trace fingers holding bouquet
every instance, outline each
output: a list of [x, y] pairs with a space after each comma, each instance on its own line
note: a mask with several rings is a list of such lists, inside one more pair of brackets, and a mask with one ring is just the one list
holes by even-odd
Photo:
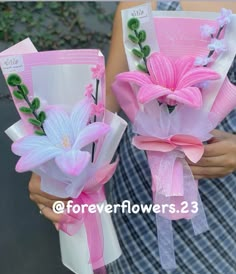
[[235, 171], [236, 169], [236, 136], [233, 134], [218, 130], [214, 130], [212, 133], [213, 136], [204, 147], [204, 153], [201, 159], [195, 164], [187, 160], [195, 179], [212, 178], [218, 178], [223, 177]]
[[70, 199], [62, 199], [62, 198], [47, 194], [40, 189], [41, 184], [40, 182], [40, 178], [37, 174], [33, 173], [28, 186], [29, 190], [29, 196], [31, 200], [32, 201], [37, 204], [41, 214], [48, 219], [53, 222], [57, 230], [58, 228], [58, 223], [59, 223], [61, 219], [61, 215], [58, 211], [57, 214], [53, 208], [53, 207], [55, 203], [60, 201], [62, 206], [62, 204], [64, 204], [64, 208], [66, 208], [67, 201]]

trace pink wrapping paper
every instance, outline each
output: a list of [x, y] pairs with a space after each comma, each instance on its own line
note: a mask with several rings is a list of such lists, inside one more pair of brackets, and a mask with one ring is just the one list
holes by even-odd
[[[185, 159], [189, 159], [193, 162], [198, 162], [203, 154], [203, 142], [211, 138], [210, 133], [228, 114], [236, 105], [236, 87], [230, 84], [226, 76], [236, 52], [236, 47], [233, 41], [236, 29], [236, 16], [232, 20], [232, 26], [221, 32], [220, 39], [226, 37], [228, 51], [223, 53], [219, 57], [214, 53], [214, 62], [209, 67], [220, 75], [220, 79], [210, 82], [207, 87], [201, 89], [203, 107], [199, 102], [198, 107], [200, 107], [199, 118], [191, 109], [185, 110], [178, 106], [171, 114], [166, 111], [157, 111], [158, 105], [146, 103], [156, 98], [160, 103], [172, 105], [173, 101], [168, 101], [168, 96], [173, 97], [171, 92], [181, 94], [175, 84], [178, 74], [187, 73], [190, 68], [186, 71], [174, 72], [181, 68], [172, 66], [168, 58], [175, 61], [179, 58], [186, 56], [195, 58], [207, 56], [209, 52], [208, 46], [211, 39], [201, 38], [200, 26], [207, 24], [218, 29], [218, 25], [216, 21], [217, 14], [169, 12], [154, 12], [153, 20], [155, 28], [158, 47], [152, 46], [156, 43], [151, 44], [151, 54], [140, 64], [147, 64], [148, 74], [133, 72], [140, 60], [132, 54], [132, 48], [138, 48], [137, 44], [133, 43], [133, 47], [124, 39], [126, 54], [131, 72], [124, 73], [117, 76], [112, 88], [119, 104], [130, 120], [133, 125], [133, 131], [138, 135], [133, 138], [132, 144], [138, 148], [146, 151], [152, 179], [153, 202], [160, 204], [173, 204], [177, 210], [173, 215], [168, 212], [157, 214], [156, 218], [158, 237], [160, 258], [163, 268], [167, 269], [176, 268], [174, 252], [173, 236], [171, 220], [186, 219], [191, 219], [195, 234], [202, 233], [208, 229], [206, 218], [198, 191], [198, 183], [194, 179], [190, 168]], [[145, 28], [142, 21], [146, 14], [146, 5], [141, 5], [139, 9], [141, 15], [135, 15], [140, 21], [139, 31], [143, 27], [147, 32], [147, 37], [155, 38], [149, 28]], [[187, 201], [189, 205], [193, 202], [198, 202], [199, 210], [193, 214], [189, 211], [184, 213], [181, 212], [183, 201]], [[127, 22], [131, 18], [129, 10], [124, 10], [122, 15], [123, 23], [123, 30], [127, 37], [135, 32], [127, 29]], [[167, 57], [162, 63], [157, 60], [151, 59], [155, 52], [159, 52]], [[185, 100], [188, 96], [183, 89], [182, 95]], [[185, 114], [176, 119], [178, 112]], [[178, 103], [184, 103], [181, 97]], [[194, 90], [191, 97], [194, 101]], [[173, 117], [168, 121], [167, 116]], [[171, 80], [171, 72], [174, 76]], [[196, 125], [200, 125], [197, 129]]]

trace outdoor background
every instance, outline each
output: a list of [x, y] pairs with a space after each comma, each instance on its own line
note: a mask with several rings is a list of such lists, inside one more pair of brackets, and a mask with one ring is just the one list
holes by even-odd
[[[58, 234], [51, 223], [41, 216], [37, 207], [29, 200], [28, 185], [30, 174], [17, 174], [14, 169], [17, 159], [10, 150], [11, 142], [8, 137], [4, 134], [4, 130], [20, 119], [10, 98], [8, 90], [1, 74], [0, 75], [0, 181], [1, 185], [0, 210], [0, 274], [67, 274], [72, 273], [61, 264]], [[106, 57], [107, 55], [111, 32], [112, 20], [116, 5], [116, 2], [6, 2], [0, 4], [0, 51], [1, 51], [29, 36], [39, 51], [61, 49], [100, 48]]]

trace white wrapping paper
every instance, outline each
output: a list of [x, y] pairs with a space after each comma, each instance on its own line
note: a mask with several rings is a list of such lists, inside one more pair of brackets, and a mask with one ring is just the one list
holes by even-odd
[[[69, 109], [79, 100], [84, 96], [84, 90], [85, 84], [89, 83], [91, 75], [85, 73], [91, 67], [81, 64], [76, 67], [68, 65], [67, 67], [58, 65], [53, 68], [49, 66], [44, 67], [40, 66], [33, 68], [32, 73], [34, 91], [34, 95], [46, 101], [47, 104], [64, 104]], [[91, 264], [89, 264], [89, 252], [84, 224], [81, 228], [75, 235], [70, 236], [61, 231], [59, 233], [62, 261], [64, 265], [76, 274], [92, 274], [93, 270]], [[101, 149], [99, 158], [96, 160], [109, 163], [111, 162], [121, 138], [127, 125], [125, 121], [117, 115], [106, 110], [104, 120], [110, 123], [111, 129], [105, 138], [105, 144]], [[101, 217], [104, 239], [104, 263], [107, 264], [115, 260], [121, 255], [121, 251], [113, 224], [109, 213], [102, 212]], [[12, 54], [23, 54], [36, 51], [29, 38], [16, 45], [0, 54], [2, 56]], [[22, 120], [20, 120], [5, 131], [11, 140], [15, 141], [25, 136], [27, 133], [23, 125]], [[51, 81], [53, 74], [57, 81]], [[78, 77], [83, 73], [84, 77]], [[106, 200], [102, 203], [106, 206]], [[83, 79], [78, 82], [78, 78]], [[75, 87], [72, 91], [70, 87]], [[41, 88], [37, 89], [40, 84]], [[65, 83], [69, 82], [69, 86]], [[52, 90], [58, 92], [51, 92]]]
[[[63, 232], [59, 231], [60, 246], [61, 250], [62, 261], [64, 265], [72, 271], [77, 274], [92, 274], [93, 270], [91, 264], [85, 262], [89, 262], [89, 250], [87, 242], [87, 238], [85, 228], [83, 224], [81, 228], [74, 236], [70, 236]], [[106, 116], [106, 121], [110, 121], [111, 129], [110, 133], [106, 137], [106, 146], [103, 146], [101, 153], [102, 157], [98, 158], [99, 161], [105, 161], [110, 162], [114, 155], [120, 140], [127, 125], [125, 121], [117, 115], [110, 112], [106, 110], [105, 118]], [[121, 251], [116, 234], [110, 215], [104, 211], [100, 214], [101, 218], [102, 226], [104, 238], [104, 263], [108, 264], [117, 259], [121, 255]], [[25, 136], [26, 134], [23, 124], [20, 120], [6, 130], [5, 132], [13, 142]], [[105, 200], [102, 204], [106, 205], [107, 203]], [[107, 151], [109, 153], [103, 153], [103, 151]]]

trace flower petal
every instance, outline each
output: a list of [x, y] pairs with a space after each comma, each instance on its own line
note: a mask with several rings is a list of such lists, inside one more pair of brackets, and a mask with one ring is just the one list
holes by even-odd
[[89, 125], [82, 130], [78, 136], [74, 144], [73, 148], [79, 149], [95, 141], [105, 134], [110, 130], [110, 126], [102, 122], [96, 122]]
[[64, 148], [63, 144], [63, 140], [66, 138], [68, 141], [68, 143], [73, 144], [74, 140], [74, 138], [70, 120], [69, 116], [67, 112], [61, 109], [50, 109], [47, 113], [47, 117], [44, 123], [44, 129], [48, 138], [51, 143], [58, 147], [63, 148]]
[[175, 90], [172, 94], [168, 95], [167, 98], [186, 105], [197, 108], [201, 106], [202, 104], [202, 95], [199, 89], [195, 87], [190, 87], [186, 88], [183, 88], [179, 90]]
[[173, 93], [172, 91], [164, 87], [158, 85], [148, 84], [150, 85], [145, 85], [141, 87], [137, 95], [137, 98], [140, 103], [144, 104], [154, 99], [156, 99], [163, 96]]
[[200, 83], [207, 80], [215, 80], [220, 78], [220, 75], [211, 69], [209, 68], [196, 67], [198, 68], [194, 68], [185, 73], [181, 79], [179, 79], [179, 81], [177, 84], [176, 90], [177, 89], [181, 89], [183, 88], [192, 86]]
[[58, 166], [63, 172], [72, 176], [78, 176], [84, 169], [87, 165], [89, 161], [91, 156], [89, 152], [72, 149], [72, 150], [65, 152], [55, 158], [55, 161]]
[[175, 62], [176, 72], [176, 74], [177, 84], [181, 78], [190, 70], [194, 67], [194, 64], [195, 58], [191, 56], [186, 56], [178, 58]]
[[165, 56], [160, 53], [154, 53], [148, 58], [147, 62], [148, 72], [150, 73], [150, 77], [153, 83], [157, 84], [161, 86], [164, 86], [168, 88], [174, 88], [175, 86], [175, 68], [174, 64], [171, 59], [166, 56]]
[[82, 100], [73, 108], [73, 109], [71, 113], [70, 118], [72, 125], [75, 138], [77, 137], [80, 132], [87, 124], [89, 120], [89, 118], [91, 114], [92, 108], [91, 103], [92, 105], [92, 101], [91, 98], [86, 98]]
[[53, 146], [52, 145], [49, 141], [47, 136], [30, 135], [25, 137], [24, 137], [14, 142], [11, 147], [13, 153], [19, 156], [22, 156], [27, 153], [35, 149], [44, 149], [47, 147]]
[[21, 157], [17, 163], [16, 167], [16, 171], [18, 172], [22, 172], [29, 171], [35, 168], [53, 158], [58, 155], [62, 153], [61, 149], [60, 149], [53, 147], [46, 147], [44, 148], [40, 146], [38, 146], [38, 147], [25, 154]]
[[127, 72], [121, 73], [116, 76], [116, 80], [118, 80], [126, 82], [131, 82], [136, 84], [140, 86], [141, 86], [145, 84], [151, 84], [152, 82], [149, 75], [143, 72], [135, 71], [131, 71], [133, 72]]

